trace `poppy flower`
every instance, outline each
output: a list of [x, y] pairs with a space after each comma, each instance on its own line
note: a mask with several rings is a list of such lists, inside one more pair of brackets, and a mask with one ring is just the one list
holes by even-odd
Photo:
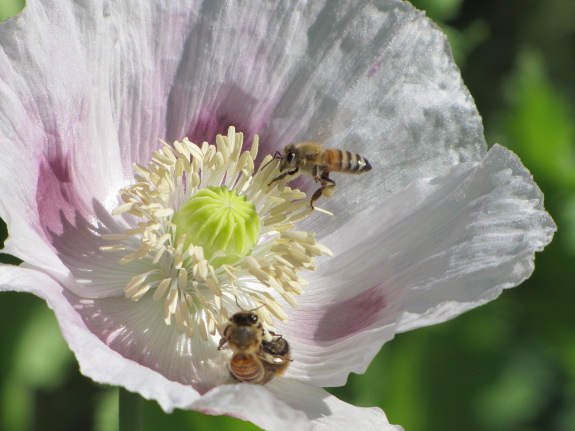
[[[496, 144], [487, 152], [481, 119], [452, 59], [445, 35], [421, 13], [404, 1], [300, 1], [278, 2], [230, 1], [29, 1], [23, 13], [0, 25], [0, 146], [0, 213], [10, 232], [4, 251], [24, 261], [20, 266], [0, 266], [0, 289], [30, 292], [45, 299], [56, 315], [64, 337], [75, 354], [82, 373], [96, 381], [121, 386], [159, 403], [166, 412], [179, 408], [236, 416], [268, 429], [394, 429], [381, 410], [353, 407], [328, 394], [320, 387], [342, 385], [350, 372], [363, 372], [383, 344], [399, 332], [445, 321], [497, 297], [503, 289], [518, 285], [533, 272], [534, 254], [550, 242], [556, 226], [543, 208], [543, 196], [515, 154]], [[228, 369], [232, 349], [219, 348], [224, 329], [235, 312], [254, 309], [269, 336], [279, 334], [290, 343], [292, 361], [283, 374], [264, 386], [234, 382]], [[308, 200], [318, 187], [310, 177], [282, 177], [272, 156], [291, 143], [326, 139], [325, 147], [353, 152], [369, 160], [374, 169], [359, 176], [332, 173], [337, 183], [332, 198], [319, 198], [314, 212]]]

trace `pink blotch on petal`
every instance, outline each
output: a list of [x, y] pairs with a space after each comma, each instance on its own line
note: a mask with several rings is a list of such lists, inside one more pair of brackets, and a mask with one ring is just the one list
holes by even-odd
[[360, 332], [371, 326], [379, 321], [381, 313], [386, 307], [388, 302], [382, 290], [380, 285], [376, 285], [354, 296], [341, 301], [324, 303], [320, 304], [314, 303], [302, 303], [299, 310], [295, 311], [296, 316], [300, 311], [307, 316], [313, 315], [317, 326], [309, 328], [313, 333], [310, 337], [319, 342], [333, 341], [345, 338]]
[[[218, 94], [226, 95], [207, 106], [203, 106], [203, 110], [189, 125], [186, 135], [192, 142], [199, 144], [203, 142], [214, 143], [214, 139], [217, 134], [226, 135], [229, 127], [234, 126], [236, 131], [244, 133], [244, 142], [250, 147], [254, 136], [262, 133], [268, 123], [273, 110], [268, 106], [261, 106], [261, 101], [246, 93], [237, 87], [232, 86], [228, 90], [219, 89]], [[183, 137], [174, 137], [175, 140]]]
[[370, 77], [374, 76], [380, 69], [383, 64], [383, 60], [379, 60], [372, 65], [368, 71], [367, 76]]
[[70, 173], [70, 159], [67, 155], [51, 159], [45, 159], [40, 161], [36, 198], [41, 233], [48, 242], [52, 243], [53, 234], [60, 235], [64, 232], [64, 226], [66, 222], [73, 225], [75, 224], [75, 219], [78, 213], [85, 215], [91, 213], [79, 195]]

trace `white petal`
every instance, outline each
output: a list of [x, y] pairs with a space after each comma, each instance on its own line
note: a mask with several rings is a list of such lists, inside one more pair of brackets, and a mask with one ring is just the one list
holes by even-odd
[[[152, 2], [126, 1], [108, 2], [104, 15], [102, 30], [109, 32], [109, 45], [102, 46], [102, 51], [108, 59], [110, 50], [114, 55], [110, 57], [107, 73], [110, 81], [111, 102], [114, 119], [118, 129], [118, 138], [123, 150], [122, 156], [129, 168], [131, 162], [143, 163], [148, 161], [151, 152], [158, 147], [158, 138], [172, 140], [173, 134], [167, 131], [168, 119], [174, 110], [178, 112], [180, 107], [170, 101], [171, 93], [180, 91], [173, 86], [177, 76], [185, 66], [182, 61], [183, 51], [190, 42], [190, 34], [198, 29], [200, 17], [204, 15], [205, 6], [198, 0], [161, 0]], [[204, 57], [197, 57], [195, 61], [206, 61]], [[185, 135], [178, 135], [174, 139], [181, 140]]]
[[100, 247], [122, 244], [135, 250], [142, 246], [135, 238], [114, 241], [103, 239], [103, 235], [120, 235], [128, 228], [132, 227], [136, 224], [129, 225], [127, 221], [121, 217], [113, 217], [99, 202], [94, 202], [93, 209], [95, 218], [85, 218], [78, 214], [75, 218], [74, 223], [64, 223], [60, 233], [52, 232], [50, 240], [59, 258], [69, 270], [69, 280], [65, 285], [71, 292], [84, 298], [99, 298], [124, 295], [124, 289], [133, 276], [144, 273], [150, 269], [147, 262], [136, 261], [129, 265], [120, 265], [119, 261], [129, 252], [124, 250], [114, 252], [102, 251]]
[[[46, 240], [38, 231], [38, 225], [33, 215], [21, 195], [17, 197], [18, 191], [13, 189], [8, 188], [3, 190], [0, 202], [0, 216], [6, 223], [8, 227], [9, 235], [5, 242], [2, 252], [15, 256], [26, 261], [29, 265], [50, 273], [64, 284], [68, 280], [71, 282], [69, 269], [64, 266]], [[0, 177], [2, 174], [2, 169], [0, 169]]]
[[217, 415], [226, 414], [250, 421], [262, 428], [269, 431], [282, 431], [287, 429], [312, 430], [311, 420], [307, 418], [304, 412], [287, 404], [279, 397], [275, 396], [265, 387], [247, 384], [234, 384], [232, 385], [223, 385], [213, 389], [191, 404], [188, 408], [201, 411], [207, 414]]
[[383, 411], [379, 408], [365, 408], [353, 406], [338, 399], [322, 389], [312, 387], [290, 379], [280, 378], [271, 382], [266, 387], [279, 398], [284, 400], [289, 405], [298, 410], [303, 410], [307, 416], [313, 423], [313, 430], [339, 430], [346, 431], [351, 429], [366, 430], [401, 431], [402, 427], [395, 425], [390, 425]]
[[[105, 198], [111, 184], [117, 187], [122, 176], [119, 153], [109, 106], [104, 104], [98, 95], [107, 93], [99, 84], [97, 59], [88, 57], [86, 44], [96, 38], [92, 23], [99, 14], [87, 7], [75, 15], [71, 3], [57, 2], [45, 5], [31, 0], [22, 14], [0, 25], [0, 99], [0, 129], [2, 133], [0, 144], [3, 160], [0, 176], [0, 187], [3, 191], [0, 216], [8, 221], [10, 235], [18, 235], [18, 244], [9, 244], [7, 250], [32, 265], [56, 273], [63, 267], [38, 239], [50, 244], [52, 234], [61, 232], [65, 224], [73, 223], [76, 215], [91, 216], [90, 206], [94, 197]], [[21, 235], [27, 228], [35, 232], [36, 240], [30, 235]], [[44, 260], [37, 255], [41, 252], [46, 254]], [[83, 21], [83, 26], [75, 20]]]
[[[257, 11], [242, 2], [211, 1], [202, 10], [201, 22], [190, 32], [170, 99], [169, 138], [174, 139], [186, 134], [193, 140], [209, 139], [232, 124], [249, 136], [259, 132], [262, 153], [272, 153], [290, 143], [318, 138], [318, 130], [328, 122], [335, 130], [327, 145], [359, 152], [374, 164], [374, 171], [359, 177], [341, 177], [334, 198], [321, 204], [334, 211], [338, 217], [309, 224], [322, 236], [333, 231], [347, 219], [418, 177], [436, 175], [455, 163], [479, 159], [485, 151], [481, 119], [452, 59], [446, 39], [438, 28], [406, 2], [387, 1], [374, 4], [370, 1], [290, 2], [270, 2], [258, 4]], [[310, 179], [295, 182], [309, 191], [315, 187]]]
[[[263, 148], [273, 151], [294, 140], [310, 139], [324, 122], [350, 125], [336, 135], [329, 145], [358, 151], [372, 160], [375, 170], [361, 177], [338, 180], [338, 199], [325, 202], [339, 216], [309, 226], [324, 236], [353, 215], [420, 175], [436, 174], [455, 162], [477, 159], [484, 150], [480, 119], [452, 61], [443, 35], [420, 13], [404, 2], [388, 1], [375, 6], [370, 2], [351, 3], [342, 0], [321, 4], [266, 3], [255, 10], [247, 4], [209, 1], [202, 5], [171, 2], [169, 7], [114, 2], [86, 7], [68, 3], [46, 4], [30, 1], [24, 13], [1, 27], [0, 40], [5, 48], [0, 62], [11, 65], [2, 71], [3, 115], [0, 119], [7, 146], [16, 142], [28, 161], [12, 164], [2, 188], [17, 180], [24, 170], [37, 198], [37, 218], [45, 236], [61, 230], [64, 219], [72, 223], [76, 213], [89, 217], [94, 196], [108, 208], [115, 203], [115, 193], [130, 173], [130, 162], [146, 160], [158, 137], [178, 138], [233, 124], [249, 133], [262, 132]], [[311, 190], [310, 180], [303, 185]], [[205, 124], [214, 121], [216, 128]]]
[[456, 166], [445, 176], [416, 182], [385, 201], [378, 208], [354, 218], [336, 233], [323, 239], [326, 245], [342, 253], [320, 264], [318, 271], [310, 276], [310, 286], [300, 300], [301, 307], [289, 313], [289, 323], [276, 327], [294, 346], [293, 374], [303, 373], [312, 384], [327, 385], [334, 380], [343, 385], [348, 371], [363, 371], [382, 344], [398, 332], [445, 321], [497, 297], [503, 289], [517, 285], [529, 276], [533, 269], [534, 253], [549, 243], [556, 227], [542, 205], [542, 195], [529, 174], [514, 154], [500, 146], [494, 146], [480, 164], [469, 163]]
[[[0, 112], [4, 148], [13, 150], [16, 146], [22, 154], [20, 161], [9, 166], [16, 182], [31, 181], [34, 186], [38, 183], [39, 192], [54, 194], [45, 196], [46, 200], [61, 199], [65, 202], [79, 198], [86, 207], [94, 196], [105, 198], [110, 184], [122, 184], [121, 160], [109, 96], [108, 54], [112, 43], [110, 34], [105, 31], [101, 6], [95, 4], [79, 6], [69, 2], [41, 3], [33, 0], [28, 2], [23, 13], [0, 26], [0, 39], [3, 49], [0, 53], [0, 64], [4, 65], [1, 72], [0, 93], [4, 95]], [[50, 189], [53, 181], [63, 183], [61, 188]], [[69, 194], [67, 188], [73, 188], [73, 194]], [[78, 205], [74, 209], [81, 211], [82, 207]]]
[[323, 430], [346, 431], [350, 429], [392, 431], [401, 431], [403, 427], [390, 425], [383, 411], [378, 408], [363, 408], [350, 405], [340, 400], [321, 389], [312, 387], [289, 379], [279, 378], [264, 387], [246, 384], [221, 386], [205, 394], [188, 407], [210, 414], [227, 414], [248, 420], [268, 431], [282, 431], [287, 429], [319, 431]]
[[30, 292], [46, 300], [49, 306], [54, 310], [62, 332], [68, 344], [76, 356], [83, 374], [100, 383], [124, 386], [128, 390], [140, 393], [144, 398], [157, 400], [164, 410], [169, 412], [175, 408], [185, 408], [201, 396], [191, 386], [171, 381], [153, 370], [124, 357], [114, 351], [96, 337], [86, 325], [75, 308], [80, 303], [72, 304], [63, 295], [64, 291], [55, 281], [48, 276], [37, 271], [27, 269], [20, 267], [1, 265], [0, 270], [0, 290], [12, 290]]
[[[23, 15], [2, 26], [0, 36], [10, 67], [4, 78], [7, 116], [0, 120], [9, 142], [20, 142], [31, 166], [14, 163], [4, 187], [19, 176], [17, 170], [35, 173], [40, 164], [39, 178], [25, 178], [38, 186], [37, 219], [44, 236], [60, 231], [65, 220], [73, 224], [74, 215], [92, 216], [92, 196], [109, 208], [115, 203], [115, 194], [130, 172], [130, 162], [146, 160], [158, 137], [177, 138], [205, 133], [207, 137], [232, 123], [249, 134], [262, 132], [262, 147], [272, 151], [296, 140], [310, 139], [324, 123], [345, 124], [328, 145], [357, 151], [371, 159], [375, 170], [363, 176], [338, 180], [337, 197], [324, 203], [335, 211], [338, 217], [311, 222], [308, 227], [322, 236], [417, 176], [436, 174], [455, 162], [477, 159], [484, 150], [480, 119], [452, 61], [444, 36], [420, 13], [404, 2], [388, 1], [375, 6], [370, 2], [264, 3], [255, 11], [249, 5], [214, 1], [193, 5], [171, 2], [169, 7], [110, 3], [89, 8], [69, 4], [47, 5], [30, 1]], [[36, 79], [27, 79], [28, 70], [35, 70]], [[313, 188], [311, 180], [302, 182], [306, 189]], [[43, 153], [36, 151], [46, 142]]]
[[[245, 384], [237, 385], [222, 385], [200, 396], [191, 386], [168, 380], [158, 373], [118, 354], [103, 343], [87, 328], [78, 311], [84, 305], [84, 301], [70, 302], [62, 296], [62, 291], [52, 279], [41, 273], [14, 266], [0, 266], [0, 290], [10, 289], [29, 292], [44, 298], [54, 310], [64, 336], [79, 361], [82, 373], [100, 383], [125, 386], [128, 390], [138, 392], [147, 399], [157, 400], [165, 411], [171, 411], [175, 408], [200, 410], [208, 414], [227, 414], [251, 421], [267, 430], [283, 430], [288, 428], [302, 430], [310, 429], [319, 430], [325, 429], [346, 430], [352, 425], [362, 429], [400, 430], [400, 427], [389, 426], [384, 413], [378, 408], [365, 409], [348, 405], [322, 390], [282, 378], [277, 379], [265, 387]], [[136, 344], [131, 347], [135, 351], [142, 347]], [[123, 337], [119, 330], [114, 336]], [[170, 339], [166, 345], [174, 345]], [[165, 336], [165, 332], [156, 336]]]
[[[402, 307], [404, 311], [398, 323], [397, 331], [401, 332], [451, 319], [470, 309], [495, 299], [503, 289], [516, 286], [529, 277], [534, 269], [534, 252], [542, 250], [551, 240], [557, 227], [543, 207], [543, 196], [515, 154], [498, 145], [491, 149], [479, 168], [461, 185], [460, 190], [447, 204], [453, 206], [453, 200], [466, 204], [458, 225], [453, 226], [447, 237], [438, 237], [443, 232], [436, 230], [424, 241], [428, 244], [433, 243], [438, 253], [423, 252], [428, 256], [420, 261], [419, 272]], [[447, 217], [440, 226], [447, 227], [452, 219], [448, 206], [442, 213], [434, 214], [434, 218]]]
[[109, 347], [135, 363], [145, 366], [161, 374], [168, 379], [188, 385], [203, 393], [217, 385], [231, 381], [227, 367], [228, 351], [218, 351], [217, 346], [213, 339], [204, 342], [200, 336], [189, 338], [179, 333], [174, 323], [167, 326], [164, 322], [163, 313], [164, 301], [154, 302], [149, 294], [137, 302], [132, 301], [123, 297], [95, 299], [83, 299], [71, 294], [66, 294], [67, 299], [82, 318], [87, 328]]
[[[48, 244], [69, 225], [75, 226], [76, 217], [91, 220], [95, 218], [94, 202], [100, 202], [108, 211], [117, 205], [117, 192], [128, 181], [133, 182], [131, 163], [148, 161], [152, 149], [158, 148], [158, 138], [165, 138], [167, 99], [184, 42], [184, 34], [192, 24], [188, 16], [198, 9], [185, 2], [155, 3], [107, 2], [42, 2], [30, 0], [23, 13], [0, 26], [0, 131], [0, 149], [4, 157], [0, 178], [0, 190], [14, 190], [14, 196], [3, 194], [2, 199], [7, 204], [0, 206], [0, 216], [6, 220], [23, 218]], [[45, 268], [46, 263], [36, 261], [33, 250], [38, 248], [27, 244], [10, 251], [30, 264]]]

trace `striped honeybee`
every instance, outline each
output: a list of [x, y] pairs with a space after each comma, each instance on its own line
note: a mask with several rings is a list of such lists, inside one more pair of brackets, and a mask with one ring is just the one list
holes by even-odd
[[266, 332], [259, 321], [258, 315], [252, 311], [242, 311], [235, 314], [230, 318], [230, 322], [224, 330], [218, 349], [221, 350], [227, 344], [234, 353], [228, 365], [231, 376], [237, 381], [262, 385], [268, 383], [274, 377], [282, 374], [287, 368], [290, 361], [289, 344], [283, 337], [270, 332], [272, 338], [266, 341]]
[[350, 174], [360, 174], [371, 170], [371, 165], [364, 157], [358, 154], [347, 151], [335, 149], [324, 149], [321, 144], [314, 142], [301, 142], [294, 144], [288, 145], [284, 148], [282, 153], [277, 152], [274, 158], [281, 158], [280, 167], [280, 175], [271, 181], [268, 185], [271, 186], [274, 182], [282, 179], [289, 175], [295, 175], [304, 174], [312, 177], [315, 181], [320, 183], [321, 187], [313, 193], [310, 203], [313, 210], [313, 204], [320, 196], [329, 197], [333, 195], [336, 183], [328, 177], [330, 172], [338, 172]]

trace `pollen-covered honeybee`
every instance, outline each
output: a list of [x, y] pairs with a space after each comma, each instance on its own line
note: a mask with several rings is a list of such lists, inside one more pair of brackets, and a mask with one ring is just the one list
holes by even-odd
[[291, 361], [289, 344], [288, 343], [283, 336], [278, 336], [272, 333], [275, 338], [270, 341], [262, 341], [261, 349], [263, 354], [262, 361], [265, 371], [265, 377], [262, 384], [266, 383], [276, 376], [283, 374]]
[[231, 376], [237, 381], [263, 385], [267, 383], [274, 377], [283, 373], [291, 361], [289, 353], [289, 343], [282, 337], [270, 332], [272, 336], [271, 340], [266, 340], [266, 332], [259, 321], [258, 315], [252, 311], [241, 311], [232, 316], [224, 331], [217, 350], [221, 350], [226, 344], [233, 350], [233, 355], [228, 365]]
[[329, 178], [329, 172], [338, 172], [350, 174], [360, 174], [371, 170], [371, 165], [364, 157], [358, 154], [347, 151], [335, 149], [324, 149], [321, 144], [314, 142], [301, 142], [295, 144], [287, 145], [281, 154], [277, 153], [273, 158], [281, 158], [280, 169], [281, 174], [270, 182], [269, 185], [290, 175], [303, 174], [313, 177], [316, 182], [320, 182], [321, 186], [313, 195], [311, 199], [310, 204], [313, 210], [313, 204], [320, 196], [329, 197], [333, 195], [336, 182]]

